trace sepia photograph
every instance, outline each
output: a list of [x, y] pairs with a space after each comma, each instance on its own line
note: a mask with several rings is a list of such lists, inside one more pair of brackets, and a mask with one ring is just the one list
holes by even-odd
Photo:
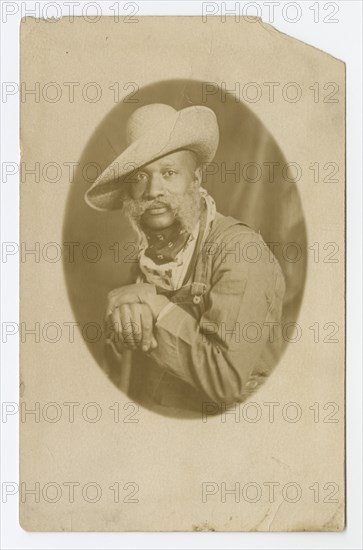
[[349, 250], [359, 250], [359, 243], [350, 243], [349, 209], [359, 204], [349, 196], [361, 180], [348, 168], [360, 155], [359, 139], [352, 136], [352, 101], [359, 101], [359, 87], [352, 89], [352, 38], [359, 35], [359, 8], [332, 2], [92, 2], [5, 2], [1, 10], [3, 30], [18, 28], [18, 62], [2, 84], [2, 103], [18, 109], [18, 156], [8, 153], [2, 166], [6, 228], [2, 249], [3, 268], [10, 271], [2, 334], [8, 373], [15, 378], [3, 387], [2, 422], [6, 439], [19, 432], [18, 463], [7, 458], [1, 497], [9, 527], [15, 522], [19, 533], [5, 541], [9, 548], [157, 548], [356, 548], [349, 537], [355, 519], [359, 475], [353, 479], [349, 453], [352, 423], [350, 406], [362, 405], [358, 391], [359, 358], [349, 350], [360, 325], [347, 317], [352, 291], [348, 277], [360, 271], [349, 271]]
[[131, 94], [136, 103], [118, 105], [109, 113], [87, 148], [85, 156], [105, 168], [86, 192], [83, 200], [96, 214], [82, 205], [82, 174], [76, 174], [68, 205], [64, 242], [72, 242], [82, 232], [88, 240], [99, 243], [108, 256], [91, 270], [85, 261], [70, 263], [65, 255], [66, 276], [78, 317], [105, 319], [105, 341], [91, 350], [112, 382], [135, 401], [159, 413], [181, 417], [201, 416], [205, 410], [219, 412], [253, 394], [275, 367], [283, 351], [282, 326], [292, 326], [297, 317], [303, 293], [306, 265], [306, 230], [299, 193], [290, 167], [273, 137], [248, 108], [212, 83], [178, 80], [157, 83]]

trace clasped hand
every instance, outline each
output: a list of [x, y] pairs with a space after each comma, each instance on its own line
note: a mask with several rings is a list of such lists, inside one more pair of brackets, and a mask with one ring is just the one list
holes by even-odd
[[113, 342], [119, 351], [125, 348], [133, 350], [140, 349], [145, 352], [149, 351], [157, 347], [157, 341], [154, 334], [154, 328], [155, 322], [161, 310], [169, 301], [164, 295], [157, 295], [155, 285], [147, 283], [136, 283], [138, 284], [127, 285], [110, 291], [107, 298], [106, 319], [106, 326], [111, 333]]

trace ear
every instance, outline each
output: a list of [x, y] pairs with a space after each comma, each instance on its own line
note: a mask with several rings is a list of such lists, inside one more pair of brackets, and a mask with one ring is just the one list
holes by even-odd
[[198, 165], [194, 172], [194, 179], [196, 184], [197, 182], [198, 186], [201, 184], [202, 180], [202, 176], [203, 172], [202, 171], [202, 167]]

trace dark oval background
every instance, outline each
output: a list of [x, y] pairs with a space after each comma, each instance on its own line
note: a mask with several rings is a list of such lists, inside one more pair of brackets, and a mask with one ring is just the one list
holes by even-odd
[[[306, 252], [307, 242], [305, 222], [297, 185], [292, 179], [293, 175], [286, 168], [287, 161], [272, 135], [251, 110], [232, 95], [223, 93], [215, 86], [206, 101], [203, 96], [204, 82], [187, 80], [171, 80], [154, 83], [130, 94], [127, 98], [115, 106], [96, 129], [86, 145], [71, 185], [65, 211], [63, 234], [63, 243], [78, 243], [71, 258], [69, 245], [64, 247], [64, 272], [70, 301], [76, 319], [91, 353], [102, 368], [103, 340], [101, 333], [107, 294], [111, 289], [133, 282], [131, 270], [135, 263], [135, 236], [125, 218], [119, 211], [97, 212], [86, 205], [83, 195], [98, 174], [93, 162], [103, 170], [126, 148], [124, 131], [126, 121], [133, 111], [143, 105], [151, 103], [166, 103], [178, 110], [191, 105], [206, 105], [216, 112], [220, 130], [220, 142], [216, 156], [203, 185], [214, 198], [219, 212], [232, 216], [246, 223], [259, 232], [267, 243], [278, 243], [271, 246], [283, 269], [287, 288], [284, 303], [282, 323], [296, 322], [303, 294], [306, 272]], [[273, 180], [268, 168], [269, 163], [276, 163]], [[291, 261], [298, 250], [302, 254], [298, 261]], [[260, 168], [260, 175], [254, 166], [247, 163], [256, 163]], [[237, 175], [232, 172], [237, 168]]]

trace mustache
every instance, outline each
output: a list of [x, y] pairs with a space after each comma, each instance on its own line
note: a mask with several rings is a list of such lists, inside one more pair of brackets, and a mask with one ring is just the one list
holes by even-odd
[[139, 205], [139, 206], [142, 210], [144, 212], [150, 209], [162, 207], [168, 207], [172, 209], [173, 209], [172, 201], [163, 199], [156, 199], [152, 200], [148, 200], [142, 201]]
[[139, 217], [140, 217], [148, 210], [152, 208], [167, 207], [176, 213], [180, 205], [185, 199], [184, 195], [179, 196], [175, 195], [168, 196], [159, 197], [149, 200], [142, 199], [136, 200], [132, 199], [128, 199], [124, 200], [124, 210], [130, 212], [130, 210]]
[[160, 207], [162, 206], [166, 207], [172, 211], [174, 218], [179, 220], [184, 228], [190, 231], [194, 226], [200, 214], [200, 194], [198, 186], [197, 187], [192, 182], [183, 194], [166, 193], [149, 200], [144, 198], [134, 199], [127, 195], [123, 199], [123, 205], [122, 212], [126, 215], [134, 229], [139, 230], [143, 215], [147, 209]]

